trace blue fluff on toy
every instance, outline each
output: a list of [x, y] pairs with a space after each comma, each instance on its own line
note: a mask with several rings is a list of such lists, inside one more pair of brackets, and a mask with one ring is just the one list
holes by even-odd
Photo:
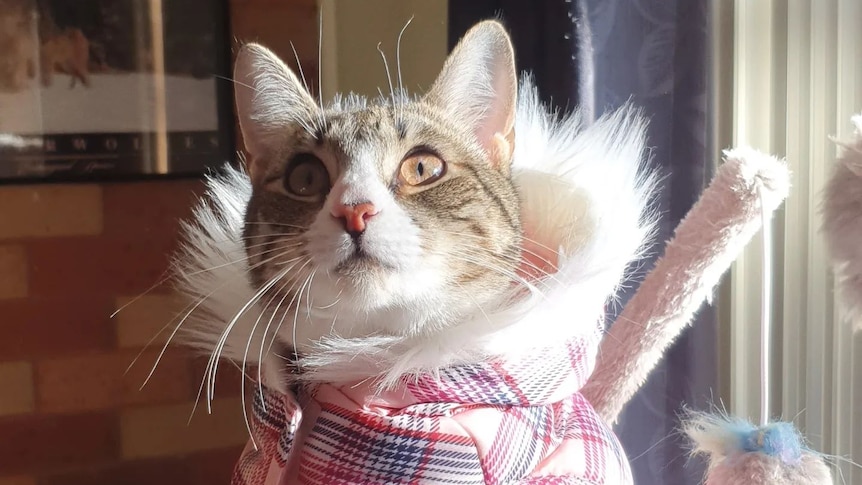
[[743, 441], [741, 448], [746, 452], [760, 452], [778, 458], [786, 464], [798, 464], [801, 459], [804, 447], [801, 435], [793, 424], [785, 422], [773, 422], [761, 428], [753, 427], [742, 437]]
[[805, 443], [803, 436], [792, 423], [777, 421], [761, 427], [744, 420], [721, 413], [716, 414], [691, 412], [684, 422], [684, 431], [691, 440], [694, 454], [703, 454], [709, 459], [709, 471], [705, 481], [706, 485], [735, 485], [748, 484], [791, 485], [824, 485], [833, 483], [831, 473], [821, 454], [810, 449]]

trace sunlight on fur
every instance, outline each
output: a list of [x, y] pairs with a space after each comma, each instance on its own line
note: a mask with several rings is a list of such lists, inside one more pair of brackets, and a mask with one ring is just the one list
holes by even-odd
[[[463, 316], [460, 323], [434, 334], [416, 337], [393, 335], [355, 337], [347, 339], [325, 334], [299, 362], [316, 379], [346, 379], [363, 378], [389, 372], [392, 377], [511, 352], [516, 353], [576, 334], [601, 332], [602, 307], [621, 281], [626, 264], [638, 257], [653, 229], [651, 214], [643, 212], [655, 180], [642, 175], [644, 123], [633, 110], [625, 109], [586, 126], [575, 116], [559, 120], [544, 111], [528, 78], [523, 80], [520, 88], [513, 167], [513, 177], [521, 199], [523, 219], [537, 245], [555, 249], [557, 273], [534, 286], [535, 291], [494, 308], [477, 309]], [[177, 263], [182, 277], [181, 288], [200, 304], [186, 324], [188, 339], [203, 351], [212, 352], [226, 325], [255, 292], [247, 277], [249, 263], [242, 258], [243, 215], [252, 189], [246, 174], [227, 168], [224, 174], [210, 178], [208, 201], [197, 208], [194, 224], [187, 225], [188, 243]], [[263, 339], [261, 324], [252, 332], [259, 315], [266, 313], [259, 302], [241, 314], [221, 348], [222, 357], [257, 364], [259, 352], [246, 355], [246, 343]]]
[[[237, 365], [255, 386], [253, 412], [244, 411], [255, 448], [260, 413], [275, 405], [287, 431], [314, 441], [315, 405], [302, 411], [302, 431], [292, 399], [308, 400], [303, 390], [317, 385], [313, 401], [364, 403], [370, 410], [397, 404], [407, 395], [430, 400], [443, 411], [451, 403], [504, 404], [531, 410], [530, 426], [546, 426], [545, 413], [559, 414], [567, 423], [589, 422], [596, 435], [590, 445], [605, 456], [605, 475], [627, 482], [630, 471], [617, 439], [579, 392], [594, 365], [607, 305], [615, 299], [630, 266], [652, 243], [657, 217], [650, 204], [659, 179], [647, 169], [646, 119], [630, 104], [594, 120], [550, 111], [541, 104], [529, 75], [517, 80], [512, 46], [504, 29], [494, 21], [476, 25], [450, 54], [433, 86], [423, 95], [409, 94], [389, 77], [389, 93], [373, 100], [348, 93], [323, 105], [310, 94], [303, 80], [265, 47], [248, 43], [237, 55], [235, 76], [238, 114], [247, 156], [242, 170], [228, 166], [207, 178], [208, 191], [184, 226], [184, 244], [174, 261], [177, 288], [189, 298], [189, 308], [170, 326], [169, 342], [177, 338], [210, 357], [200, 395], [210, 406], [220, 365]], [[576, 468], [585, 455], [573, 452], [580, 439], [563, 432], [545, 450], [511, 447], [507, 464], [530, 463], [536, 468], [549, 452]], [[462, 388], [468, 375], [489, 387], [478, 392]], [[303, 447], [312, 459], [331, 460]], [[428, 420], [445, 419], [429, 408]], [[461, 434], [474, 425], [462, 422]]]

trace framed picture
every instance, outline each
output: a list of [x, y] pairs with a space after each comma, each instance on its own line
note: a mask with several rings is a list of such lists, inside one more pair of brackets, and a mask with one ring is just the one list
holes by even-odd
[[115, 179], [200, 174], [235, 158], [234, 118], [230, 77], [230, 41], [227, 0], [0, 0], [0, 181]]

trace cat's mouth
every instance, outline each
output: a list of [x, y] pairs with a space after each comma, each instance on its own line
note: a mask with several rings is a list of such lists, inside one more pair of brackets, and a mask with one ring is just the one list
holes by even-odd
[[395, 268], [361, 248], [358, 244], [352, 254], [338, 264], [335, 268], [335, 272], [342, 276], [360, 276], [373, 271], [390, 270], [395, 270]]

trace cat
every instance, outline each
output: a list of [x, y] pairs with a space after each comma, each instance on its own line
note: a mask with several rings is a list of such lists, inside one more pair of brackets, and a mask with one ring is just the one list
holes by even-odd
[[[236, 106], [246, 154], [244, 170], [231, 169], [208, 179], [209, 192], [184, 227], [185, 243], [174, 264], [179, 287], [192, 303], [173, 331], [210, 356], [205, 389], [210, 399], [220, 359], [232, 360], [256, 382], [250, 444], [237, 467], [236, 483], [330, 483], [339, 480], [368, 483], [450, 478], [456, 483], [513, 482], [550, 474], [596, 483], [631, 483], [630, 471], [619, 442], [578, 391], [589, 374], [601, 336], [604, 310], [655, 232], [655, 218], [648, 208], [657, 180], [646, 168], [645, 120], [629, 105], [588, 124], [577, 113], [561, 118], [543, 108], [528, 76], [518, 82], [512, 44], [502, 24], [487, 20], [473, 27], [453, 50], [430, 89], [423, 96], [409, 96], [398, 82], [379, 100], [347, 94], [324, 106], [313, 98], [302, 80], [267, 48], [253, 43], [242, 46], [235, 60]], [[416, 452], [391, 452], [391, 440], [399, 440]]]
[[[362, 100], [351, 98], [322, 114], [296, 78], [278, 78], [289, 73], [263, 50], [251, 45], [239, 62], [239, 72], [248, 73], [237, 81], [258, 85], [258, 92], [239, 90], [237, 101], [241, 127], [249, 154], [248, 169], [254, 188], [247, 210], [245, 235], [253, 283], [260, 288], [286, 268], [295, 288], [308, 279], [308, 291], [316, 306], [333, 307], [313, 319], [331, 324], [298, 325], [292, 345], [302, 355], [309, 344], [331, 333], [348, 339], [382, 333], [419, 336], [451, 326], [474, 308], [493, 304], [515, 275], [520, 257], [520, 208], [510, 172], [516, 84], [514, 66], [502, 40], [484, 52], [466, 53], [473, 61], [489, 55], [487, 74], [502, 72], [499, 80], [483, 79], [466, 72], [467, 64], [452, 64], [422, 102], [410, 102], [397, 92], [391, 106], [362, 106]], [[291, 246], [301, 235], [303, 243], [272, 258], [274, 248]], [[336, 308], [349, 308], [356, 320], [343, 315], [333, 322]], [[474, 89], [491, 81], [497, 84], [493, 92]], [[273, 75], [272, 79], [251, 78], [261, 72]]]

